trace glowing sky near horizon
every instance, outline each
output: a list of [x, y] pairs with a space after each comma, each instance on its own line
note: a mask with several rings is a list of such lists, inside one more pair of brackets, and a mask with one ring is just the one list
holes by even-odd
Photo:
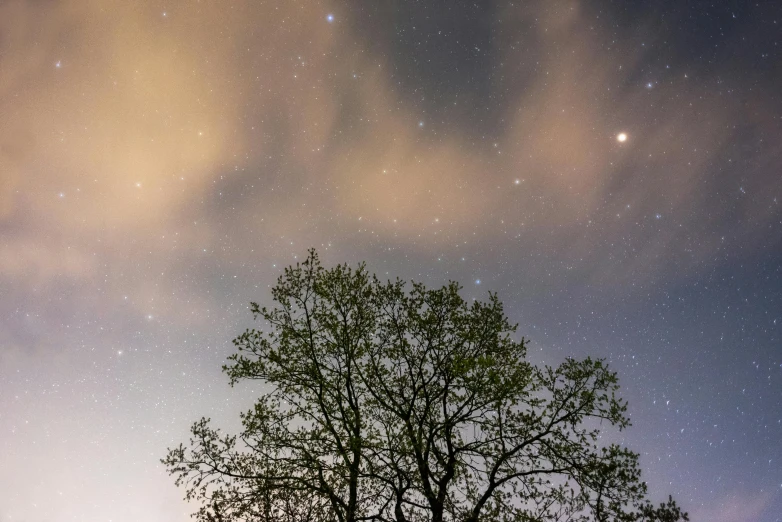
[[325, 264], [364, 261], [377, 274], [438, 284], [457, 279], [470, 299], [498, 292], [508, 315], [532, 343], [531, 359], [541, 364], [590, 355], [606, 358], [619, 373], [634, 425], [621, 440], [638, 452], [655, 501], [673, 494], [696, 522], [779, 522], [782, 505], [782, 96], [780, 3], [605, 2], [566, 0], [460, 3], [438, 8], [434, 2], [158, 2], [9, 0], [0, 4], [0, 522], [184, 522], [192, 510], [159, 463], [167, 447], [187, 440], [189, 424], [204, 415], [230, 430], [260, 388], [230, 388], [220, 370], [236, 335], [252, 324], [248, 301], [270, 303], [269, 289], [283, 269], [316, 246]]

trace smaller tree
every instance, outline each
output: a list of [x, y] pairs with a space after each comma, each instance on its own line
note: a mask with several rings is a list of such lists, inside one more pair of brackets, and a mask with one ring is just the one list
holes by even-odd
[[614, 444], [602, 444], [602, 428], [609, 425], [621, 430], [629, 426], [625, 402], [617, 397], [618, 378], [600, 359], [568, 360], [556, 367], [537, 367], [526, 361], [526, 340], [517, 341], [497, 296], [469, 305], [460, 297], [456, 282], [432, 291], [417, 283], [409, 289], [400, 281], [383, 283], [360, 266], [356, 271], [342, 265], [326, 271], [313, 250], [305, 262], [286, 269], [271, 292], [277, 305], [269, 310], [252, 303], [253, 315], [264, 319], [268, 331], [248, 330], [233, 341], [238, 349], [224, 368], [232, 383], [257, 378], [270, 388], [242, 418], [243, 430], [239, 437], [220, 434], [205, 418], [193, 425], [191, 443], [170, 450], [163, 462], [187, 492], [186, 498], [202, 503], [195, 516], [201, 521], [308, 522], [416, 522], [561, 521], [672, 522], [688, 519], [672, 499], [656, 508], [646, 500], [646, 485], [641, 481], [637, 454]]

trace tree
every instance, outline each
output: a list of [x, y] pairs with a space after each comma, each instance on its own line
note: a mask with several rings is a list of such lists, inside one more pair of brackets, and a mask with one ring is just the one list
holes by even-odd
[[324, 269], [313, 249], [304, 263], [286, 269], [271, 292], [276, 305], [269, 309], [250, 304], [254, 317], [265, 320], [266, 331], [249, 329], [233, 341], [238, 350], [224, 367], [232, 386], [246, 379], [261, 380], [269, 389], [242, 418], [243, 431], [238, 437], [223, 434], [205, 419], [193, 424], [190, 444], [171, 449], [162, 461], [187, 491], [186, 499], [200, 501], [199, 521], [378, 522], [588, 521], [666, 521], [689, 520], [672, 500], [655, 508], [646, 499], [646, 486], [640, 478], [637, 454], [602, 439], [603, 426], [622, 430], [630, 425], [624, 401], [617, 397], [618, 379], [602, 360], [568, 360], [556, 367], [538, 367], [526, 361], [526, 340], [514, 341], [515, 326], [510, 324], [495, 293], [485, 302], [465, 303], [455, 282], [434, 290], [397, 281], [382, 282], [367, 272], [363, 264], [354, 270], [345, 265]]

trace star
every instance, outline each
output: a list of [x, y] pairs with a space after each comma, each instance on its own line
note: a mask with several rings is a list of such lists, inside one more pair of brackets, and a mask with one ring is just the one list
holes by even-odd
[[622, 132], [623, 133], [619, 133], [616, 138], [618, 142], [622, 143], [626, 141], [628, 137], [626, 133]]
[[329, 13], [326, 17], [327, 22], [331, 23], [334, 22], [335, 18], [333, 14]]

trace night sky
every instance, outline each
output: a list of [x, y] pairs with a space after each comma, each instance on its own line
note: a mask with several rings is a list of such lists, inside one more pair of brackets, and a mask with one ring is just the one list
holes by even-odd
[[270, 303], [270, 287], [284, 268], [316, 247], [325, 265], [366, 261], [369, 271], [433, 285], [459, 280], [469, 300], [497, 291], [509, 317], [531, 341], [531, 361], [555, 364], [567, 357], [603, 356], [618, 373], [634, 424], [620, 440], [639, 453], [653, 501], [672, 493], [696, 522], [773, 522], [782, 517], [782, 2], [662, 1], [405, 2], [225, 1], [3, 0], [0, 4], [0, 522], [184, 522], [197, 507], [186, 504], [159, 462], [168, 447], [187, 440], [189, 425], [203, 415], [231, 431], [260, 388], [230, 386], [220, 370], [236, 334], [253, 325], [248, 302]]

